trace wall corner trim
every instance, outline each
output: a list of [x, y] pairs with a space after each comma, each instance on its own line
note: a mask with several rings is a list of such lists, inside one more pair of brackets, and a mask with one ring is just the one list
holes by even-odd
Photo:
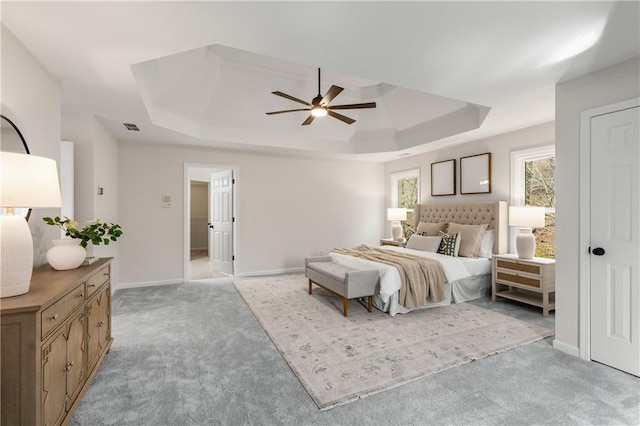
[[554, 339], [553, 344], [553, 348], [569, 355], [576, 357], [580, 357], [580, 352], [578, 347], [566, 343], [558, 340], [559, 339]]

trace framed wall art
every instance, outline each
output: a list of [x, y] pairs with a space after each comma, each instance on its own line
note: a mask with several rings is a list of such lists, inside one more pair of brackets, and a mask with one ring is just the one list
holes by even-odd
[[439, 162], [431, 163], [431, 196], [439, 196], [456, 195], [456, 163], [455, 159], [448, 160]]
[[491, 193], [491, 153], [479, 154], [460, 158], [460, 194], [468, 194]]

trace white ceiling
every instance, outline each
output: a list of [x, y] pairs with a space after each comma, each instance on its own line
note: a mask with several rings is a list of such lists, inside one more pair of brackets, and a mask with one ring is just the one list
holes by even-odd
[[[386, 160], [485, 137], [553, 120], [555, 84], [640, 55], [640, 2], [624, 2], [140, 2], [1, 2], [1, 19], [62, 85], [63, 109], [88, 111], [100, 117], [119, 140], [187, 144], [234, 149], [326, 155], [335, 153], [353, 158]], [[294, 103], [270, 94], [275, 89], [309, 101], [317, 92], [316, 67], [323, 67], [323, 94], [332, 83], [346, 88], [331, 104], [377, 101], [378, 109], [343, 112], [358, 121], [350, 126], [327, 117], [302, 128], [305, 112], [268, 116], [263, 112], [299, 107]], [[467, 114], [474, 110], [476, 126], [467, 121], [441, 124], [435, 117]], [[127, 132], [121, 123], [135, 122], [142, 132]]]

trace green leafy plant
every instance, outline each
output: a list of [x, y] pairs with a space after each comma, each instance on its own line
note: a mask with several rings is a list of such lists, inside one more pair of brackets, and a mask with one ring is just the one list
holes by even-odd
[[103, 244], [107, 245], [112, 241], [116, 241], [123, 233], [121, 227], [117, 224], [102, 222], [98, 219], [86, 223], [84, 227], [78, 228], [78, 222], [67, 217], [61, 219], [58, 215], [54, 218], [44, 216], [43, 220], [49, 225], [56, 226], [60, 228], [64, 231], [66, 236], [76, 239], [82, 239], [80, 245], [85, 248], [90, 241], [94, 245], [98, 245]]

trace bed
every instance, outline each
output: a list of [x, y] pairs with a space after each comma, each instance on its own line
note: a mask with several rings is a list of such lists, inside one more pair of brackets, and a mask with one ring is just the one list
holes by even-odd
[[[507, 253], [508, 242], [507, 203], [503, 201], [484, 203], [438, 204], [419, 204], [415, 206], [414, 215], [413, 230], [425, 229], [421, 223], [430, 224], [458, 224], [450, 228], [455, 230], [468, 225], [486, 225], [482, 243], [486, 245], [490, 242], [492, 247], [485, 248], [479, 257], [450, 256], [420, 249], [389, 246], [378, 247], [388, 251], [394, 251], [437, 260], [442, 266], [445, 278], [444, 289], [444, 299], [438, 302], [427, 300], [418, 309], [448, 305], [452, 303], [460, 303], [482, 297], [490, 292], [491, 284], [491, 255]], [[399, 271], [393, 266], [332, 251], [330, 254], [334, 262], [356, 269], [377, 269], [380, 274], [380, 285], [374, 296], [374, 305], [379, 309], [393, 316], [399, 313], [406, 313], [412, 310], [401, 305], [398, 298], [401, 283]], [[415, 247], [410, 236], [409, 245]]]

